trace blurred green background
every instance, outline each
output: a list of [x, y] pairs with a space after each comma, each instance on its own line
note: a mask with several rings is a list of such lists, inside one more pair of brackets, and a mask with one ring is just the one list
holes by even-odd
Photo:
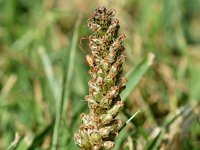
[[79, 115], [83, 112], [88, 112], [87, 104], [84, 101], [84, 97], [88, 92], [88, 87], [87, 83], [90, 78], [88, 74], [88, 67], [85, 62], [85, 55], [89, 53], [87, 37], [92, 33], [87, 26], [87, 20], [97, 6], [103, 5], [110, 9], [116, 9], [116, 15], [120, 22], [120, 32], [126, 34], [127, 38], [124, 43], [126, 48], [125, 54], [127, 59], [124, 65], [124, 75], [133, 69], [151, 52], [155, 54], [155, 58], [154, 63], [151, 67], [145, 74], [140, 82], [134, 90], [130, 93], [120, 117], [125, 121], [137, 110], [141, 110], [144, 114], [145, 122], [138, 127], [134, 122], [129, 124], [122, 133], [132, 133], [130, 134], [122, 134], [122, 138], [116, 142], [116, 149], [145, 149], [145, 145], [149, 145], [156, 137], [157, 129], [164, 129], [163, 124], [175, 116], [178, 109], [187, 105], [191, 109], [187, 115], [183, 115], [171, 123], [159, 137], [159, 141], [146, 149], [177, 150], [187, 149], [196, 150], [200, 148], [200, 119], [199, 121], [200, 108], [198, 104], [200, 100], [200, 0], [194, 0], [76, 0], [72, 1], [68, 0], [0, 0], [0, 150], [9, 149], [25, 150], [26, 149], [50, 149], [57, 110], [57, 106], [63, 94], [63, 113], [61, 117], [60, 127], [60, 131], [57, 148], [62, 150], [76, 150], [77, 148], [73, 141], [73, 132], [78, 130], [80, 119]]

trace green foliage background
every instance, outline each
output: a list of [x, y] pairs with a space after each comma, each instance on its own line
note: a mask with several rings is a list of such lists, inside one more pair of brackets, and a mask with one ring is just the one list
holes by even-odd
[[[200, 110], [199, 104], [200, 98], [200, 0], [104, 0], [100, 1], [94, 0], [77, 0], [73, 1], [67, 0], [0, 0], [0, 149], [15, 149], [19, 150], [32, 149], [50, 149], [56, 117], [63, 110], [60, 121], [57, 149], [70, 150], [77, 149], [73, 141], [73, 132], [78, 129], [80, 122], [80, 113], [89, 111], [83, 97], [89, 92], [87, 83], [90, 78], [88, 74], [88, 67], [85, 62], [85, 55], [90, 52], [87, 45], [87, 38], [91, 33], [87, 27], [87, 20], [95, 8], [100, 5], [116, 9], [116, 14], [120, 22], [121, 27], [120, 31], [128, 36], [125, 42], [126, 50], [125, 54], [127, 58], [124, 67], [124, 74], [129, 75], [131, 83], [127, 91], [129, 96], [125, 102], [125, 107], [120, 116], [124, 122], [139, 109], [145, 115], [134, 120], [124, 129], [117, 140], [115, 149], [186, 149], [198, 149], [200, 145], [200, 122], [199, 118]], [[150, 51], [155, 54], [155, 61], [149, 70], [146, 64], [145, 59]], [[177, 116], [177, 110], [183, 107], [188, 112]], [[154, 136], [158, 130], [163, 132], [158, 136]], [[135, 68], [135, 74], [130, 73]], [[145, 122], [141, 123], [145, 117]]]

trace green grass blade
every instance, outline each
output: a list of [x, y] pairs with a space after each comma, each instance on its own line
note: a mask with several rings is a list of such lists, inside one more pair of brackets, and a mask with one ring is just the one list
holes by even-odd
[[[128, 74], [127, 75], [128, 81], [126, 87], [126, 89], [121, 93], [121, 97], [122, 101], [125, 101], [126, 99], [139, 82], [142, 77], [148, 69], [152, 64], [153, 63], [154, 55], [153, 53], [149, 53], [147, 57], [141, 63], [137, 65], [135, 69], [133, 70]], [[127, 133], [124, 129], [124, 131], [120, 132], [119, 136], [116, 141], [116, 145], [113, 150], [115, 150], [119, 149], [121, 144], [125, 139], [127, 137]], [[137, 116], [140, 111], [137, 111], [133, 116], [129, 118], [123, 126], [119, 129], [120, 131], [133, 119]]]
[[73, 35], [71, 49], [69, 55], [68, 68], [65, 73], [67, 74], [66, 87], [67, 89], [66, 94], [66, 98], [68, 101], [69, 97], [70, 90], [70, 85], [73, 74], [74, 68], [75, 57], [77, 46], [78, 36], [81, 20], [82, 16], [80, 15], [76, 23], [75, 28]]
[[59, 90], [58, 85], [55, 78], [53, 71], [52, 65], [49, 57], [46, 53], [44, 47], [40, 47], [38, 51], [41, 59], [42, 60], [45, 72], [46, 75], [51, 89], [53, 93], [55, 104], [58, 105], [57, 103], [59, 99], [58, 100], [60, 93], [59, 95]]
[[53, 123], [52, 123], [46, 127], [45, 128], [45, 129], [34, 138], [31, 144], [28, 149], [29, 150], [33, 150], [40, 146], [41, 146], [45, 139], [48, 135], [51, 131], [52, 132], [53, 127]]
[[32, 141], [32, 138], [28, 136], [26, 136], [22, 138], [18, 137], [20, 136], [16, 134], [15, 137], [15, 139], [10, 145], [7, 149], [8, 150], [27, 150], [30, 145]]
[[149, 53], [147, 57], [148, 58], [146, 58], [133, 70], [127, 75], [128, 77], [128, 81], [126, 85], [126, 89], [121, 93], [121, 97], [122, 101], [125, 101], [126, 99], [129, 95], [139, 82], [142, 77], [148, 69], [152, 64], [153, 63], [154, 55], [153, 53]]
[[141, 111], [138, 111], [132, 115], [126, 122], [126, 123], [123, 124], [118, 131], [120, 132], [124, 127], [136, 117], [140, 112]]
[[12, 143], [8, 146], [7, 150], [15, 150], [20, 142], [21, 139], [20, 138], [18, 133], [16, 133], [15, 136], [14, 142], [13, 140]]
[[[53, 134], [52, 145], [51, 150], [56, 150], [58, 145], [58, 140], [60, 128], [61, 121], [61, 117], [63, 112], [64, 103], [65, 95], [67, 100], [69, 99], [70, 87], [70, 81], [72, 77], [74, 68], [74, 64], [76, 49], [77, 45], [76, 45], [78, 38], [79, 29], [81, 21], [81, 18], [80, 15], [76, 23], [74, 33], [73, 32], [72, 44], [69, 56], [68, 69], [65, 71], [63, 81], [63, 87], [61, 96], [61, 100], [60, 100], [58, 105], [56, 117], [54, 129]], [[66, 91], [65, 89], [65, 83], [66, 81], [66, 86], [67, 90]], [[67, 102], [65, 106], [67, 109]], [[66, 92], [65, 94], [65, 90]]]
[[123, 141], [125, 140], [128, 135], [128, 133], [124, 130], [125, 131], [120, 133], [118, 138], [117, 138], [115, 142], [115, 147], [111, 150], [119, 150], [121, 146]]
[[[119, 134], [119, 136], [116, 141], [116, 145], [113, 150], [118, 150], [120, 147], [122, 143], [126, 138], [127, 136], [127, 132], [125, 130], [122, 131], [122, 129], [125, 129], [123, 128], [134, 119], [138, 117], [137, 116], [142, 112], [140, 111], [138, 111], [132, 115], [126, 122], [126, 123], [123, 124], [118, 131], [119, 132], [121, 133]], [[121, 131], [123, 132], [121, 132], [120, 131]]]

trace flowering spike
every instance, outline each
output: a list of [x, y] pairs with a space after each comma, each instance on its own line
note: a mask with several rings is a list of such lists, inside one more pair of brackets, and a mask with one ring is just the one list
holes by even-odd
[[98, 7], [94, 12], [91, 17], [88, 21], [88, 26], [94, 33], [89, 38], [89, 46], [91, 50], [91, 54], [86, 56], [86, 60], [90, 68], [89, 74], [91, 75], [92, 79], [88, 82], [89, 88], [89, 95], [86, 96], [85, 99], [88, 104], [90, 110], [90, 114], [81, 114], [82, 124], [79, 129], [79, 132], [74, 134], [74, 138], [75, 142], [81, 149], [86, 150], [105, 150], [110, 149], [114, 147], [114, 140], [118, 135], [118, 128], [120, 124], [120, 120], [116, 118], [117, 114], [118, 114], [120, 109], [123, 105], [120, 98], [120, 93], [125, 87], [126, 79], [121, 76], [122, 72], [122, 64], [125, 60], [125, 57], [122, 53], [124, 50], [122, 43], [126, 36], [123, 34], [118, 35], [119, 25], [119, 20], [115, 16], [115, 10], [108, 10], [104, 7]]

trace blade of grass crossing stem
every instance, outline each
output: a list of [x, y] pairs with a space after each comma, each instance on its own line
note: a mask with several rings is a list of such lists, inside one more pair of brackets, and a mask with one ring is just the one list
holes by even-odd
[[126, 123], [123, 124], [118, 131], [119, 132], [131, 121], [141, 112], [139, 111], [138, 111], [132, 115], [126, 122]]
[[[68, 69], [64, 72], [63, 85], [62, 93], [61, 96], [61, 100], [60, 100], [58, 105], [55, 123], [54, 128], [53, 134], [52, 145], [51, 150], [56, 150], [56, 148], [58, 145], [58, 140], [60, 128], [61, 118], [63, 111], [63, 110], [65, 95], [67, 100], [65, 107], [66, 108], [67, 108], [70, 90], [70, 81], [72, 77], [74, 68], [74, 62], [75, 58], [76, 48], [78, 37], [79, 29], [81, 21], [81, 15], [79, 15], [79, 17], [76, 23], [74, 32], [73, 34], [72, 43], [69, 55]], [[68, 89], [66, 90], [65, 90], [65, 86]], [[65, 84], [66, 81], [66, 86]], [[65, 92], [66, 91], [66, 94]]]
[[118, 150], [120, 147], [122, 142], [126, 139], [127, 135], [128, 135], [126, 131], [121, 132], [119, 131], [122, 131], [123, 128], [137, 116], [140, 112], [141, 111], [138, 111], [132, 115], [126, 122], [126, 123], [122, 125], [118, 131], [120, 132], [119, 137], [118, 137], [116, 141], [116, 146], [112, 149], [114, 150]]
[[128, 133], [124, 130], [125, 131], [120, 133], [118, 138], [117, 138], [115, 142], [116, 144], [114, 148], [111, 150], [119, 150], [121, 145], [122, 145], [122, 143], [126, 138], [128, 135]]
[[148, 58], [146, 58], [138, 65], [137, 65], [135, 69], [130, 72], [127, 76], [128, 76], [128, 81], [126, 85], [126, 89], [121, 93], [121, 97], [122, 101], [125, 101], [126, 99], [129, 95], [139, 82], [142, 77], [151, 65], [152, 65], [153, 61], [153, 60], [155, 56], [153, 53], [149, 53], [147, 57]]

